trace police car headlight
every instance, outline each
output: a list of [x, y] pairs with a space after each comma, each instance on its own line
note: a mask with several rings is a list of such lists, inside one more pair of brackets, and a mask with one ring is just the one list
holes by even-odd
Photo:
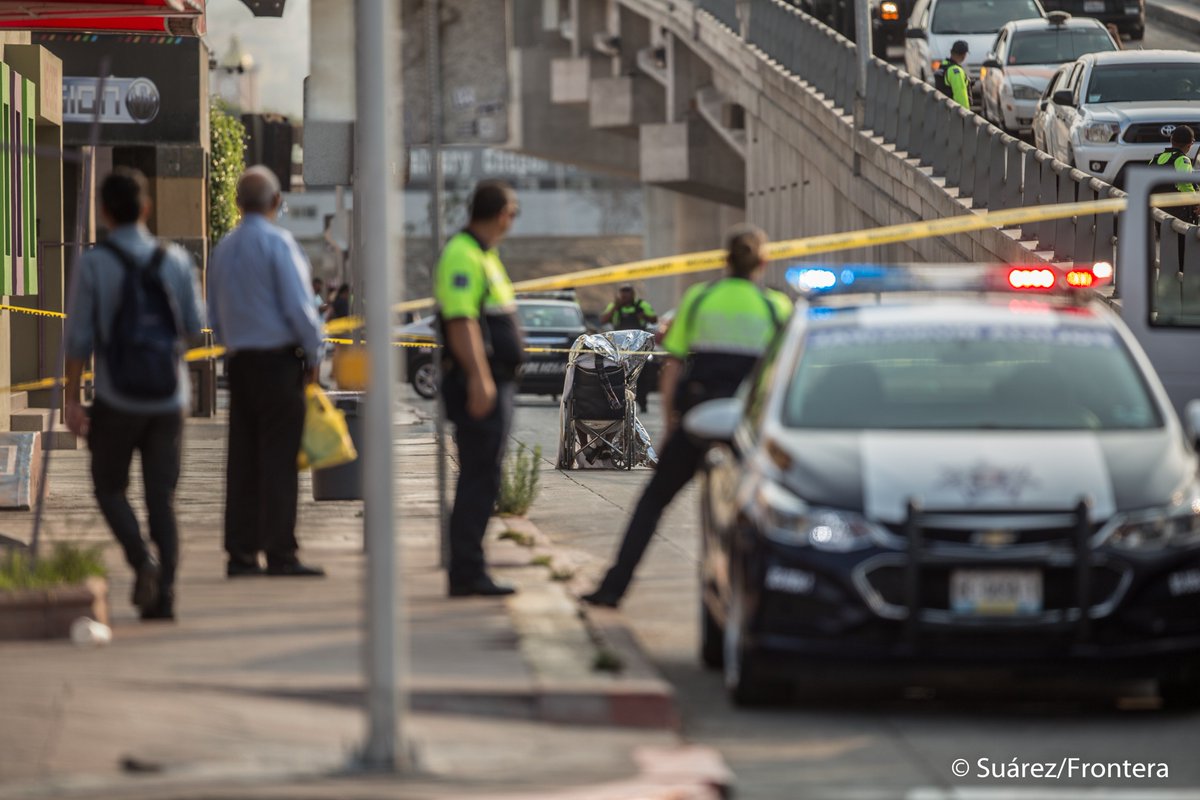
[[830, 509], [814, 508], [784, 487], [774, 482], [764, 482], [757, 492], [757, 502], [762, 515], [762, 533], [772, 541], [793, 546], [810, 546], [819, 550], [831, 552], [849, 552], [867, 547], [874, 541], [873, 528], [861, 515]]
[[1087, 142], [1094, 144], [1103, 144], [1111, 142], [1120, 133], [1120, 127], [1117, 123], [1105, 122], [1089, 124], [1084, 130], [1084, 137]]
[[1036, 100], [1040, 99], [1042, 93], [1034, 87], [1021, 84], [1017, 84], [1012, 86], [1012, 94], [1015, 100]]
[[1177, 495], [1170, 505], [1161, 509], [1156, 509], [1129, 514], [1121, 521], [1107, 540], [1107, 544], [1127, 550], [1147, 551], [1160, 550], [1173, 547], [1191, 547], [1200, 546], [1200, 487], [1193, 486]]

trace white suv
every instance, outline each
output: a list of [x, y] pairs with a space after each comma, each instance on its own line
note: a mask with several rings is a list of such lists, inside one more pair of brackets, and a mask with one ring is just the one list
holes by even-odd
[[1142, 165], [1169, 146], [1170, 133], [1183, 123], [1200, 132], [1200, 54], [1186, 51], [1146, 50], [1087, 54], [1057, 73], [1042, 98], [1033, 127], [1036, 146], [1063, 161], [1112, 184], [1120, 185], [1124, 168], [1129, 164]]
[[934, 74], [948, 57], [955, 41], [962, 40], [968, 43], [969, 51], [965, 65], [971, 80], [978, 80], [981, 65], [990, 50], [998, 32], [1005, 24], [1013, 20], [1042, 18], [1046, 15], [1039, 0], [918, 0], [913, 9], [905, 35], [905, 68], [912, 75], [928, 82], [932, 81]]

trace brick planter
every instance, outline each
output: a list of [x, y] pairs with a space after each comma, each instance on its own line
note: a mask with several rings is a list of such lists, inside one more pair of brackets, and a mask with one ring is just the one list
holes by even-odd
[[91, 577], [81, 584], [44, 589], [20, 590], [0, 593], [0, 640], [43, 639], [68, 637], [72, 622], [83, 615], [108, 625], [108, 587], [105, 578]]

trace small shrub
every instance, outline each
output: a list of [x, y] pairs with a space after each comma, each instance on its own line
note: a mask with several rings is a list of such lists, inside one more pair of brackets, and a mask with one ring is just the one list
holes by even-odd
[[245, 153], [246, 129], [236, 114], [218, 101], [213, 103], [210, 109], [209, 229], [211, 245], [216, 245], [220, 239], [237, 225], [239, 214], [236, 202], [236, 184], [245, 167]]
[[613, 651], [606, 648], [602, 648], [597, 651], [594, 657], [592, 667], [594, 671], [617, 673], [623, 671], [625, 664], [619, 655]]
[[538, 555], [531, 559], [530, 566], [551, 567], [552, 563], [552, 557], [549, 555], [542, 554], [544, 555]]
[[9, 591], [21, 589], [37, 589], [82, 583], [87, 577], [106, 575], [101, 546], [97, 545], [86, 547], [70, 543], [57, 543], [50, 554], [34, 563], [27, 551], [15, 549], [0, 559], [0, 591]]
[[539, 488], [539, 465], [542, 451], [540, 446], [535, 447], [531, 453], [524, 444], [520, 444], [516, 453], [504, 466], [502, 471], [500, 492], [497, 504], [497, 512], [502, 515], [523, 515], [529, 510], [537, 496]]
[[567, 582], [574, 578], [576, 572], [574, 569], [566, 568], [554, 568], [551, 572], [551, 580], [559, 582]]
[[498, 538], [500, 541], [509, 540], [520, 546], [528, 548], [533, 547], [535, 542], [532, 536], [513, 529], [508, 529], [501, 533]]

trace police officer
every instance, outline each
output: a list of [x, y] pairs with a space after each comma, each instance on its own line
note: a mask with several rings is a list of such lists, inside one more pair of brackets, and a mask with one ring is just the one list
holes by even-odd
[[[1195, 132], [1188, 125], [1178, 125], [1171, 134], [1170, 146], [1162, 153], [1152, 158], [1149, 165], [1173, 167], [1178, 172], [1191, 173], [1194, 167], [1188, 153], [1195, 141]], [[1172, 213], [1180, 219], [1190, 224], [1196, 224], [1200, 210], [1200, 206], [1186, 206], [1174, 209]], [[1197, 193], [1197, 186], [1191, 182], [1180, 181], [1174, 184], [1175, 191], [1183, 193]]]
[[[614, 330], [647, 330], [658, 321], [658, 317], [648, 302], [636, 296], [633, 285], [626, 284], [620, 287], [616, 298], [605, 310], [600, 321], [605, 324], [612, 323]], [[657, 373], [654, 360], [648, 360], [638, 377], [636, 400], [641, 411], [647, 411], [647, 399], [651, 385]]]
[[446, 346], [443, 361], [442, 397], [448, 419], [454, 424], [460, 471], [450, 523], [449, 595], [453, 597], [477, 595], [496, 596], [514, 593], [513, 587], [492, 580], [486, 572], [482, 540], [499, 492], [502, 461], [512, 419], [515, 374], [523, 356], [523, 343], [516, 317], [515, 292], [495, 249], [519, 214], [516, 193], [502, 182], [485, 181], [477, 185], [469, 204], [470, 220], [466, 228], [448, 241], [438, 264], [433, 285]]
[[966, 109], [970, 110], [970, 101], [969, 80], [966, 70], [963, 65], [969, 52], [968, 43], [962, 39], [954, 42], [951, 49], [950, 63], [945, 69], [945, 80], [951, 92], [952, 99]]
[[729, 234], [726, 277], [692, 287], [685, 295], [662, 345], [669, 355], [662, 369], [661, 388], [667, 433], [657, 468], [640, 499], [626, 531], [615, 563], [609, 570], [598, 589], [582, 598], [590, 604], [617, 607], [666, 507], [693, 476], [702, 462], [704, 448], [678, 428], [681, 415], [704, 400], [732, 396], [754, 365], [762, 351], [787, 320], [793, 306], [784, 294], [761, 288], [757, 282], [766, 264], [763, 251], [767, 236], [754, 226], [738, 226]]

